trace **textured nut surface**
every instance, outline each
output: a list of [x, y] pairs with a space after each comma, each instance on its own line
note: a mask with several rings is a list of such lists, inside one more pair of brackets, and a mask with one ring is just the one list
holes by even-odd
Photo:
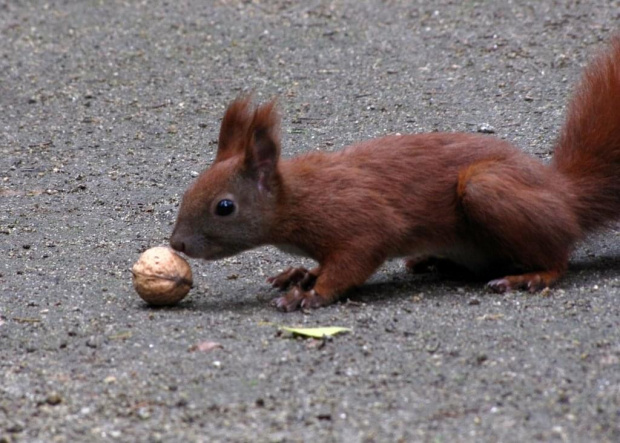
[[132, 268], [133, 284], [135, 289], [142, 299], [150, 304], [161, 306], [174, 304], [183, 299], [192, 287], [192, 271], [186, 260], [167, 247], [154, 247], [144, 252]]

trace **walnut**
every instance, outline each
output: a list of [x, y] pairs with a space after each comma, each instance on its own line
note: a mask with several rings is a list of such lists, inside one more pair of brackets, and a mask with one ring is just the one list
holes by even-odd
[[134, 288], [143, 300], [152, 305], [161, 306], [172, 305], [183, 299], [188, 293], [192, 286], [192, 271], [186, 260], [167, 247], [156, 247], [146, 250], [134, 265], [132, 269]]

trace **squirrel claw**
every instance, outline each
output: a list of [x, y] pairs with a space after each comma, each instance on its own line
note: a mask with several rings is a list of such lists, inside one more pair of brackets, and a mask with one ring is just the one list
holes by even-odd
[[322, 297], [313, 290], [305, 291], [299, 287], [295, 287], [285, 295], [277, 298], [274, 300], [274, 304], [278, 310], [286, 312], [291, 312], [298, 309], [311, 309], [320, 307], [325, 304]]
[[504, 293], [514, 289], [521, 289], [526, 290], [531, 293], [534, 293], [548, 287], [557, 277], [555, 272], [548, 272], [546, 273], [531, 273], [506, 277], [499, 279], [489, 281], [487, 285], [492, 291], [499, 293]]
[[305, 268], [301, 267], [297, 268], [290, 267], [278, 274], [267, 279], [267, 283], [271, 284], [275, 288], [283, 290], [291, 286], [299, 284], [303, 289], [310, 289], [313, 285], [317, 277]]
[[487, 287], [491, 289], [494, 292], [498, 293], [502, 293], [509, 292], [512, 288], [510, 281], [506, 278], [500, 278], [502, 279], [498, 279], [492, 280], [487, 283]]
[[275, 298], [272, 303], [279, 311], [287, 312], [291, 312], [297, 309], [299, 305], [300, 301], [290, 300], [285, 296]]

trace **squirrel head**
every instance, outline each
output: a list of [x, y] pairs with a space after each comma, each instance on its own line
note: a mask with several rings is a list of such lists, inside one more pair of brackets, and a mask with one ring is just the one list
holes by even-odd
[[254, 108], [248, 95], [237, 99], [229, 105], [222, 121], [215, 160], [209, 168], [202, 172], [193, 184], [185, 191], [170, 242], [172, 248], [194, 258], [215, 259], [227, 257], [262, 244], [271, 227], [270, 220], [275, 212], [280, 184], [278, 165], [280, 154], [279, 121], [275, 100]]

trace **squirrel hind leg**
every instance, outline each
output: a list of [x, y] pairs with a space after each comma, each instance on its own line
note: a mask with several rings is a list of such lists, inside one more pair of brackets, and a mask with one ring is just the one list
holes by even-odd
[[507, 263], [516, 268], [527, 270], [533, 273], [506, 277], [490, 285], [501, 292], [502, 288], [506, 290], [518, 287], [537, 288], [546, 286], [556, 280], [567, 267], [569, 256], [574, 244], [582, 236], [574, 214], [565, 200], [561, 182], [555, 185], [542, 166], [525, 162], [522, 168], [519, 163], [525, 159], [515, 158], [512, 162], [500, 161], [489, 161], [473, 164], [461, 171], [457, 187], [457, 195], [462, 215], [467, 222], [467, 236], [475, 242], [477, 248], [498, 263]]
[[535, 292], [549, 287], [561, 277], [563, 271], [555, 270], [548, 271], [534, 272], [517, 275], [506, 276], [502, 278], [489, 281], [487, 285], [493, 292], [502, 293], [517, 289], [524, 289], [530, 292]]

